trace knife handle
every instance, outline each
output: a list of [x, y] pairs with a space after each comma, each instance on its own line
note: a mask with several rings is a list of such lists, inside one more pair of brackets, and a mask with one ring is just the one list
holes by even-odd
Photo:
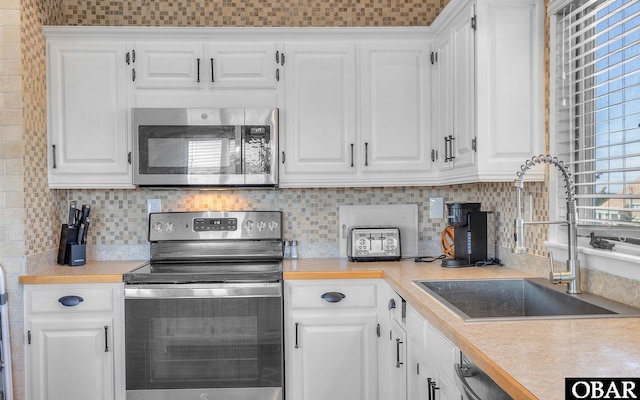
[[84, 244], [84, 240], [86, 227], [85, 224], [80, 224], [78, 231], [78, 244]]
[[89, 228], [90, 224], [90, 218], [87, 216], [84, 226], [84, 230], [81, 237], [81, 244], [86, 244], [86, 241]]
[[86, 204], [83, 204], [81, 210], [81, 214], [79, 223], [82, 224], [86, 224], [88, 218], [90, 213], [91, 206]]
[[75, 225], [76, 211], [76, 202], [75, 200], [70, 202], [70, 205], [68, 217], [68, 225], [71, 226]]

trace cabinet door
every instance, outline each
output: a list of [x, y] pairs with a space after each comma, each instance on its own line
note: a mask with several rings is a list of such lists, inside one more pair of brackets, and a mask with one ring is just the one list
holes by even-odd
[[421, 347], [416, 339], [409, 337], [407, 345], [407, 400], [422, 400], [431, 399], [429, 392], [429, 379], [433, 371], [432, 367], [429, 365], [425, 350]]
[[337, 174], [355, 174], [356, 107], [355, 44], [302, 43], [285, 45], [286, 69], [284, 120], [285, 125], [281, 135], [281, 144], [283, 151], [281, 174], [281, 183], [294, 182], [298, 179], [309, 182], [313, 179], [318, 181], [329, 180]]
[[131, 64], [135, 72], [132, 76], [136, 89], [151, 88], [194, 89], [202, 88], [208, 71], [204, 58], [204, 43], [196, 41], [178, 41], [170, 42], [160, 41], [135, 42], [131, 57]]
[[113, 321], [109, 319], [74, 321], [61, 319], [57, 320], [37, 320], [32, 322], [31, 327], [30, 361], [31, 367], [31, 398], [42, 400], [83, 400], [87, 399], [110, 400], [114, 398], [114, 377], [113, 335], [112, 337]]
[[452, 125], [453, 145], [453, 163], [456, 168], [474, 165], [476, 156], [475, 149], [476, 130], [475, 87], [475, 73], [476, 69], [475, 58], [475, 45], [474, 10], [473, 4], [460, 13], [454, 20], [451, 27], [450, 50], [451, 56], [447, 59], [450, 63], [446, 68], [451, 68], [451, 80], [452, 112], [453, 120]]
[[391, 356], [391, 365], [389, 365], [390, 369], [388, 369], [391, 379], [391, 394], [393, 400], [407, 400], [407, 336], [405, 330], [395, 319], [391, 325], [391, 333], [390, 337], [391, 345], [390, 349], [392, 353]]
[[287, 368], [292, 392], [288, 397], [299, 400], [367, 400], [377, 398], [377, 347], [376, 324], [377, 318], [375, 309], [370, 311], [364, 310], [357, 313], [316, 313], [310, 312], [291, 316], [293, 342], [288, 345], [291, 363]]
[[[478, 106], [479, 166], [481, 179], [495, 180], [517, 171], [524, 160], [544, 151], [544, 32], [544, 2], [537, 0], [491, 0], [478, 3], [478, 21], [487, 21], [479, 25], [477, 33], [478, 64], [477, 68]], [[544, 173], [542, 169], [526, 176], [528, 180], [543, 178]]]
[[[435, 120], [433, 133], [434, 147], [434, 156], [437, 160], [438, 169], [442, 171], [474, 165], [476, 157], [475, 146], [476, 135], [475, 84], [475, 31], [472, 25], [473, 11], [473, 5], [468, 5], [459, 12], [448, 27], [437, 37], [434, 48], [433, 61], [433, 78], [434, 86], [433, 111]], [[444, 173], [442, 177], [446, 177], [450, 174]]]
[[[213, 88], [242, 89], [246, 88], [261, 89], [272, 89], [276, 87], [276, 71], [277, 67], [276, 58], [276, 43], [240, 43], [216, 42], [207, 44], [207, 56], [202, 70], [203, 74], [203, 79], [209, 82], [209, 87]], [[280, 61], [280, 55], [277, 60]]]
[[126, 47], [124, 42], [102, 40], [83, 40], [75, 39], [71, 41], [61, 40], [48, 42], [48, 76], [49, 186], [55, 188], [107, 187], [133, 187], [129, 156], [128, 110], [126, 100], [126, 79], [127, 69], [125, 59]]
[[430, 46], [427, 41], [399, 43], [362, 43], [361, 48], [361, 59], [362, 65], [360, 78], [362, 138], [358, 144], [360, 156], [357, 161], [364, 172], [426, 172], [430, 170], [430, 110], [429, 103], [430, 83], [427, 52]]

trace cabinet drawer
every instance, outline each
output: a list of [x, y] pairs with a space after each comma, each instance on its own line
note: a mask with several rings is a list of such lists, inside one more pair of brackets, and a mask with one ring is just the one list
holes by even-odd
[[291, 297], [290, 303], [292, 309], [299, 309], [312, 308], [316, 309], [329, 308], [343, 309], [369, 307], [376, 307], [377, 285], [373, 283], [369, 284], [350, 284], [336, 283], [334, 284], [327, 284], [313, 285], [299, 284], [291, 285], [289, 293]]
[[[109, 312], [113, 311], [113, 289], [108, 287], [99, 287], [93, 288], [70, 286], [50, 288], [31, 288], [26, 293], [32, 314], [57, 312], [57, 313], [100, 312]], [[61, 303], [61, 299], [67, 296], [76, 296], [82, 299], [77, 305], [65, 306]]]

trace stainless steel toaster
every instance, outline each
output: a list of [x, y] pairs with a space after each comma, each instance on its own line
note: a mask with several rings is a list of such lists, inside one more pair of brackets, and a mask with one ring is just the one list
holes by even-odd
[[395, 261], [401, 259], [401, 246], [400, 231], [399, 227], [379, 226], [370, 227], [360, 226], [358, 227], [351, 227], [348, 232], [347, 241], [347, 255], [350, 261]]

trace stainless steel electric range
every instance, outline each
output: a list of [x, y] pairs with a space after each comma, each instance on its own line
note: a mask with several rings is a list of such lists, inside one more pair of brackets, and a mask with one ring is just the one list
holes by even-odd
[[125, 297], [126, 400], [211, 400], [215, 399], [238, 400], [283, 400], [283, 343], [282, 212], [249, 211], [245, 212], [182, 212], [149, 214], [150, 262], [124, 275]]

